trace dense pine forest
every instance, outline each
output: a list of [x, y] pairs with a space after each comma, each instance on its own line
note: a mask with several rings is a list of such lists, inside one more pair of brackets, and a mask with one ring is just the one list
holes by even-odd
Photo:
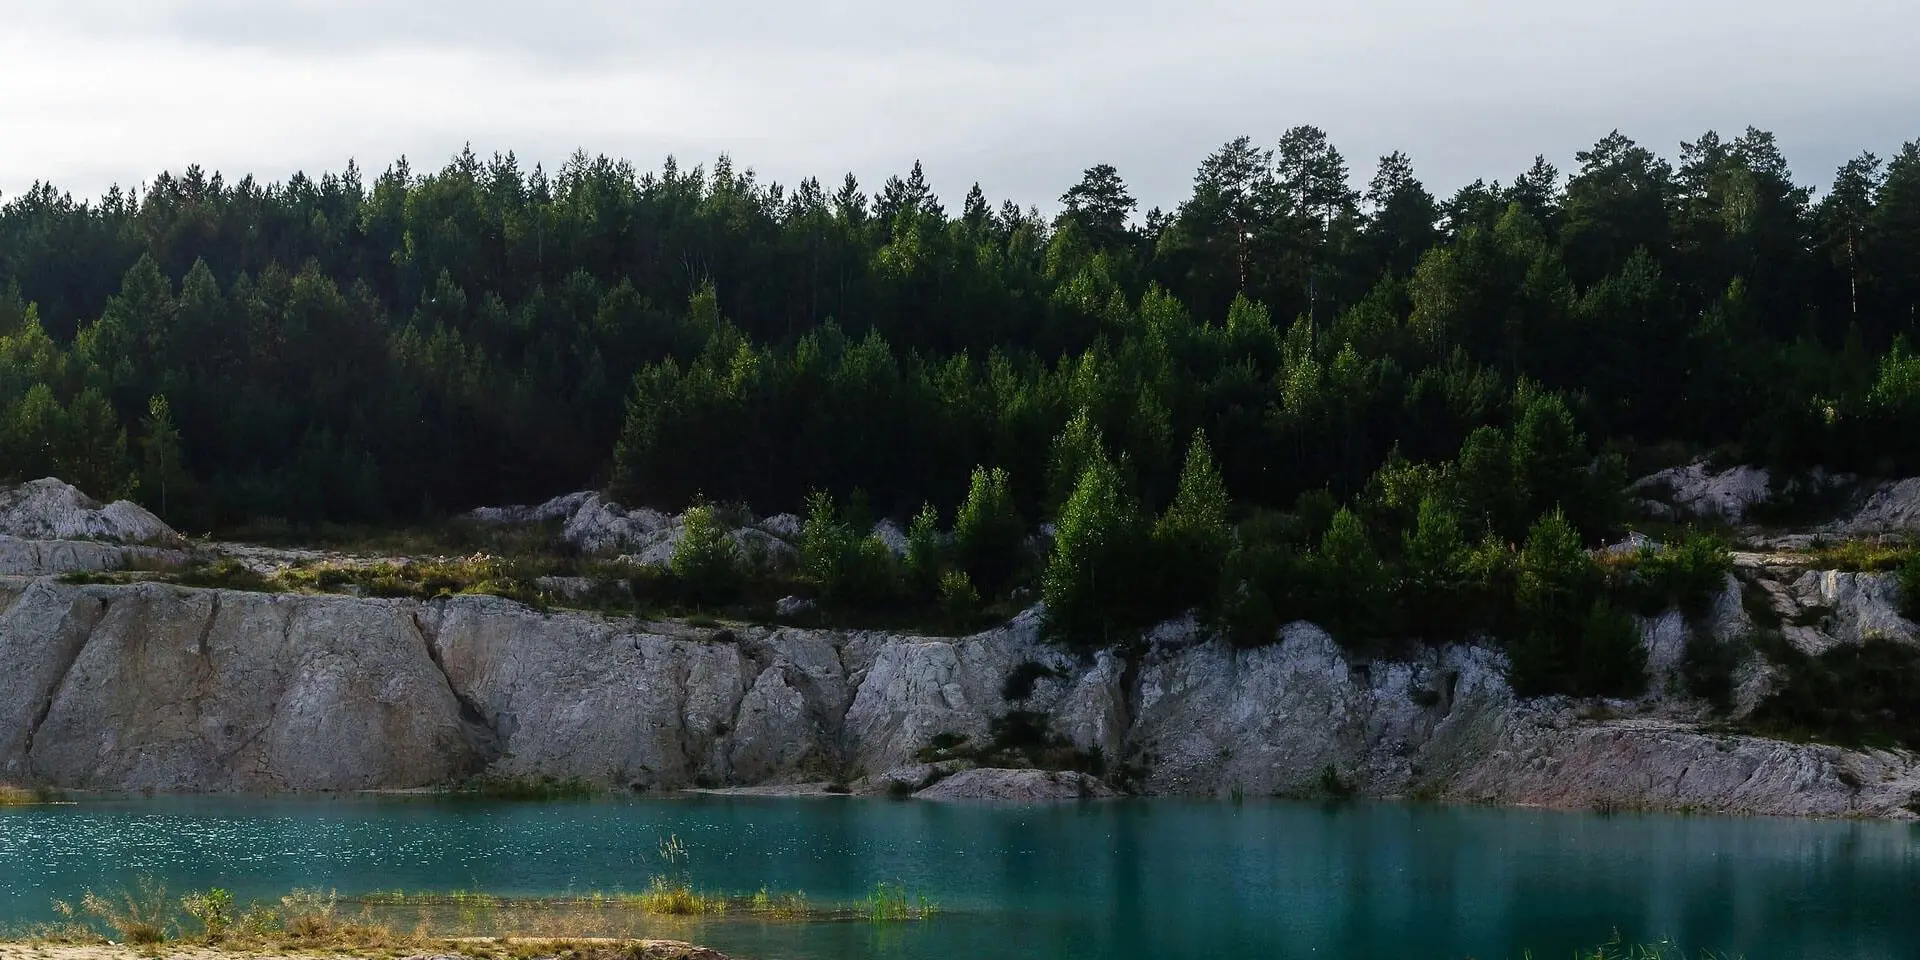
[[[1329, 563], [1323, 620], [1368, 621], [1389, 585], [1368, 572], [1389, 555], [1424, 622], [1455, 619], [1462, 550], [1548, 539], [1570, 550], [1616, 530], [1628, 471], [1682, 450], [1880, 475], [1920, 469], [1920, 184], [1920, 143], [1847, 163], [1823, 193], [1798, 184], [1770, 133], [1704, 134], [1669, 160], [1615, 132], [1581, 153], [1567, 176], [1541, 158], [1528, 170], [1436, 197], [1396, 152], [1364, 184], [1323, 131], [1301, 126], [1268, 143], [1241, 137], [1206, 156], [1177, 209], [1142, 211], [1115, 169], [1096, 165], [1060, 196], [1057, 217], [973, 190], [941, 196], [919, 166], [871, 191], [855, 180], [769, 184], [730, 161], [641, 172], [621, 161], [577, 155], [555, 172], [464, 152], [438, 172], [357, 169], [269, 184], [192, 169], [87, 202], [40, 184], [0, 209], [0, 479], [58, 475], [100, 496], [131, 495], [193, 530], [261, 521], [399, 523], [602, 485], [628, 503], [678, 509], [698, 500], [792, 511], [821, 490], [869, 515], [987, 523], [1060, 523], [1061, 549], [1121, 550], [1119, 529], [1214, 557], [1225, 503], [1242, 531], [1238, 598], [1263, 582], [1253, 541], [1292, 545]], [[1208, 594], [1218, 561], [1162, 564], [1192, 582], [1160, 585], [1178, 597]], [[973, 579], [1013, 579], [982, 557]]]

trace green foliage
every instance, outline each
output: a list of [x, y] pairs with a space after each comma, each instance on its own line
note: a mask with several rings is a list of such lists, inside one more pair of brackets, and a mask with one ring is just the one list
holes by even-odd
[[441, 792], [454, 798], [530, 802], [590, 799], [599, 792], [590, 782], [578, 777], [560, 778], [549, 775], [523, 776], [488, 775], [470, 779], [448, 787]]
[[190, 894], [181, 900], [183, 912], [200, 925], [205, 938], [210, 941], [222, 939], [234, 923], [234, 899], [231, 892], [222, 888], [213, 888], [208, 890]]
[[682, 585], [690, 602], [702, 606], [721, 606], [738, 596], [744, 575], [738, 548], [711, 506], [703, 504], [688, 510], [682, 518], [682, 532], [671, 557], [669, 568]]
[[906, 577], [909, 588], [918, 595], [927, 596], [939, 590], [947, 562], [947, 550], [941, 534], [939, 513], [931, 503], [926, 503], [915, 516], [908, 530], [908, 544], [904, 562]]
[[1902, 615], [1911, 620], [1920, 621], [1920, 550], [1910, 556], [1898, 567], [1897, 574]]
[[1556, 693], [1578, 696], [1633, 697], [1646, 689], [1645, 652], [1641, 644], [1638, 626], [1630, 615], [1600, 600], [1601, 572], [1583, 548], [1576, 533], [1561, 513], [1553, 512], [1535, 524], [1518, 560], [1515, 599], [1518, 632], [1509, 639], [1510, 678], [1516, 692], [1528, 696]]
[[1203, 432], [1196, 432], [1190, 445], [1174, 502], [1156, 523], [1153, 534], [1165, 583], [1162, 602], [1173, 609], [1195, 606], [1211, 600], [1233, 539], [1228, 520], [1229, 498]]
[[955, 559], [972, 581], [990, 591], [998, 592], [1010, 585], [1026, 566], [1026, 539], [1028, 530], [1015, 505], [1008, 474], [1004, 469], [977, 467], [973, 472], [969, 492], [956, 517], [954, 533]]
[[1892, 641], [1874, 640], [1858, 645], [1841, 645], [1817, 657], [1806, 656], [1782, 641], [1766, 646], [1768, 658], [1781, 668], [1785, 683], [1757, 707], [1749, 721], [1755, 728], [1768, 735], [1814, 740], [1852, 747], [1872, 746], [1920, 749], [1920, 653]]
[[1457, 517], [1439, 497], [1431, 494], [1421, 500], [1414, 528], [1403, 534], [1403, 575], [1400, 582], [1400, 601], [1406, 616], [1406, 629], [1433, 639], [1457, 638], [1472, 624], [1481, 604], [1474, 603], [1475, 586], [1469, 564], [1470, 550]]
[[964, 572], [957, 570], [948, 570], [941, 576], [938, 592], [940, 609], [951, 623], [965, 624], [978, 614], [981, 604], [981, 599], [977, 590]]
[[1320, 621], [1335, 635], [1351, 645], [1376, 640], [1391, 626], [1387, 619], [1392, 582], [1391, 574], [1375, 550], [1362, 522], [1357, 515], [1344, 508], [1337, 512], [1313, 559], [1312, 580]]
[[1689, 632], [1683, 653], [1682, 674], [1688, 693], [1707, 702], [1715, 709], [1725, 713], [1733, 704], [1734, 674], [1739, 665], [1741, 655], [1739, 649], [1704, 630], [1695, 629]]
[[1116, 643], [1142, 622], [1143, 586], [1150, 584], [1151, 571], [1143, 569], [1149, 533], [1139, 507], [1123, 487], [1116, 467], [1102, 455], [1089, 462], [1062, 512], [1057, 528], [1054, 549], [1043, 579], [1047, 631], [1059, 641], [1078, 647], [1099, 647]]
[[1714, 603], [1726, 588], [1726, 580], [1733, 568], [1731, 550], [1725, 541], [1710, 535], [1694, 535], [1673, 546], [1644, 548], [1636, 552], [1608, 558], [1608, 565], [1618, 584], [1613, 593], [1644, 616], [1654, 616], [1667, 609], [1676, 608], [1692, 619], [1698, 620], [1710, 613]]
[[861, 533], [835, 510], [832, 498], [824, 492], [817, 492], [809, 498], [801, 548], [803, 569], [816, 582], [826, 600], [840, 605], [873, 607], [886, 605], [897, 599], [902, 587], [900, 564], [886, 544], [876, 536]]

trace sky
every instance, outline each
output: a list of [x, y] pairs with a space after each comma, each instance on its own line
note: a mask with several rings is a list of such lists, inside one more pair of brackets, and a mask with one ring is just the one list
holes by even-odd
[[977, 180], [991, 198], [1050, 208], [1087, 166], [1113, 163], [1146, 208], [1179, 204], [1206, 154], [1241, 134], [1270, 145], [1296, 124], [1325, 128], [1363, 186], [1380, 154], [1404, 149], [1427, 185], [1442, 196], [1478, 177], [1511, 181], [1539, 153], [1569, 171], [1576, 153], [1616, 128], [1668, 157], [1706, 129], [1734, 135], [1750, 124], [1775, 132], [1800, 182], [1824, 187], [1839, 164], [1866, 149], [1884, 156], [1920, 134], [1920, 4], [1910, 0], [1128, 0], [973, 0], [969, 2], [709, 0], [0, 0], [0, 197], [44, 179], [84, 197], [197, 164], [233, 179], [341, 169], [349, 158], [376, 172], [404, 154], [417, 170], [441, 165], [465, 145], [555, 167], [577, 149], [625, 158], [648, 170], [671, 153], [690, 165], [725, 154], [768, 179], [791, 184], [810, 174], [832, 183], [851, 170], [870, 188], [918, 160], [951, 208]]

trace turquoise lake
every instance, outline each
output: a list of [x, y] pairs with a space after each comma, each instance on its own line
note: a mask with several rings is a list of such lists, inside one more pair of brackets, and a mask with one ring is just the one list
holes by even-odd
[[[1371, 804], [1343, 806], [1150, 800], [1024, 808], [845, 799], [693, 799], [507, 804], [411, 799], [146, 798], [0, 811], [0, 923], [14, 926], [51, 919], [51, 900], [118, 888], [148, 874], [175, 892], [222, 885], [242, 899], [271, 899], [298, 887], [337, 889], [343, 895], [398, 889], [535, 895], [645, 888], [663, 838], [677, 835], [688, 851], [693, 881], [707, 891], [802, 890], [816, 903], [855, 899], [883, 880], [934, 898], [943, 913], [920, 924], [706, 922], [691, 933], [705, 944], [755, 960], [936, 960], [1219, 957], [1364, 958], [1564, 957], [1618, 934], [1636, 941], [1666, 940], [1755, 959], [1920, 957], [1920, 825], [1641, 815], [1603, 815]], [[660, 935], [689, 936], [686, 925], [663, 926]]]

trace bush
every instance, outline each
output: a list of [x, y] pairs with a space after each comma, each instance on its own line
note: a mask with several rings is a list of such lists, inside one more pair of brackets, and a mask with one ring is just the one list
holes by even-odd
[[683, 519], [683, 530], [670, 561], [670, 567], [689, 601], [700, 606], [720, 606], [737, 599], [744, 577], [737, 547], [720, 523], [711, 506], [701, 505], [688, 510]]
[[1897, 580], [1899, 588], [1902, 615], [1910, 620], [1920, 621], [1920, 551], [1917, 551], [1897, 569]]
[[950, 569], [941, 577], [939, 592], [939, 600], [942, 611], [953, 623], [965, 623], [977, 614], [981, 604], [979, 594], [964, 572]]
[[808, 514], [802, 536], [802, 568], [818, 585], [824, 599], [836, 604], [858, 606], [877, 606], [893, 602], [899, 595], [901, 580], [898, 560], [884, 542], [873, 536], [856, 534], [855, 528], [838, 516], [830, 496], [817, 491], [808, 499]]
[[1733, 568], [1731, 552], [1725, 541], [1713, 536], [1691, 536], [1678, 545], [1662, 549], [1644, 548], [1621, 564], [1632, 575], [1616, 589], [1644, 615], [1652, 616], [1670, 608], [1677, 608], [1690, 618], [1698, 619], [1707, 615], [1725, 587], [1726, 578]]
[[1920, 749], [1920, 652], [1891, 641], [1875, 640], [1861, 644], [1837, 647], [1817, 657], [1806, 656], [1783, 642], [1769, 645], [1768, 656], [1783, 668], [1784, 684], [1757, 707], [1750, 721], [1762, 732], [1774, 736], [1821, 741], [1848, 747], [1878, 746]]
[[1521, 696], [1553, 695], [1630, 697], [1645, 692], [1645, 655], [1636, 621], [1628, 614], [1599, 599], [1599, 571], [1569, 523], [1557, 510], [1537, 522], [1519, 558], [1515, 599], [1518, 633], [1508, 642], [1511, 684]]
[[1689, 633], [1684, 653], [1682, 669], [1687, 691], [1692, 695], [1706, 701], [1717, 710], [1724, 712], [1732, 705], [1733, 674], [1739, 663], [1739, 652], [1733, 645], [1722, 642], [1708, 631], [1694, 630]]

